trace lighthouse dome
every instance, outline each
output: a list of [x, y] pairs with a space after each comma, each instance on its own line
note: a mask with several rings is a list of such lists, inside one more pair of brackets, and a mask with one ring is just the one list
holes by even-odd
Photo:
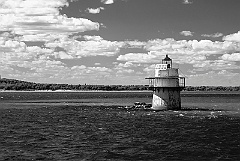
[[172, 68], [172, 59], [169, 58], [167, 54], [166, 56], [163, 60], [162, 58], [162, 64], [167, 64], [167, 68]]

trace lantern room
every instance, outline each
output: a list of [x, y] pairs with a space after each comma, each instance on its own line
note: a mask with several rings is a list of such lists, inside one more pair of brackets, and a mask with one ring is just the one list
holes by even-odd
[[172, 68], [172, 59], [169, 58], [167, 54], [166, 56], [163, 60], [162, 58], [162, 64], [167, 64], [167, 68], [170, 69], [168, 68]]

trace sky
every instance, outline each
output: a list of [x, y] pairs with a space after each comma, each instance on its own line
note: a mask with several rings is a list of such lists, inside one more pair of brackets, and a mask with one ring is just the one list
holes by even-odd
[[119, 85], [128, 85], [149, 84], [145, 77], [153, 77], [155, 64], [160, 63], [167, 53], [179, 69], [180, 76], [186, 76], [186, 85], [197, 86], [240, 86], [240, 9], [240, 0], [0, 0], [0, 73], [1, 77], [40, 83], [49, 83]]

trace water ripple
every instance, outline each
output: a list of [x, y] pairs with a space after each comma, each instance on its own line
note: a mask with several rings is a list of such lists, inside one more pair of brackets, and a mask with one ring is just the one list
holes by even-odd
[[203, 159], [212, 160], [225, 159], [238, 160], [240, 156], [238, 152], [240, 145], [240, 139], [239, 130], [240, 118], [223, 115], [218, 115], [210, 119], [210, 115], [215, 115], [219, 113], [214, 111], [213, 113], [203, 111], [196, 114], [188, 113], [188, 111], [168, 112], [164, 111], [160, 112], [128, 111], [122, 109], [105, 107], [92, 107], [84, 106], [67, 108], [61, 107], [27, 109], [2, 109], [0, 115], [1, 122], [0, 127], [1, 138], [0, 139], [0, 160], [160, 160], [184, 160]]

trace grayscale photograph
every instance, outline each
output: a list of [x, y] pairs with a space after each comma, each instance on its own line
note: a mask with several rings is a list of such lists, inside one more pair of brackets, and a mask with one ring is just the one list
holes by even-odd
[[240, 4], [240, 0], [0, 0], [0, 161], [181, 161], [240, 161]]

